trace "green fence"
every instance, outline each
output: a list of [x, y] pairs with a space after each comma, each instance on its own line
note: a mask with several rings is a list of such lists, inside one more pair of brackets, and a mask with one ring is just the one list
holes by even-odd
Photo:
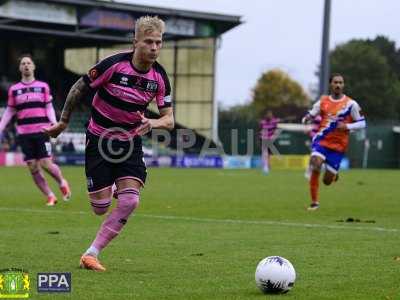
[[[372, 124], [368, 126], [367, 130], [351, 133], [349, 148], [347, 155], [350, 161], [350, 166], [356, 168], [400, 168], [400, 133], [393, 131], [393, 124], [387, 125]], [[219, 131], [219, 137], [227, 154], [232, 154], [236, 148], [238, 153], [233, 153], [243, 155], [250, 154], [259, 155], [261, 151], [257, 125], [254, 121], [242, 124], [236, 123], [225, 124]], [[281, 154], [306, 154], [310, 152], [309, 148], [310, 142], [309, 137], [304, 132], [298, 131], [289, 131], [283, 130], [273, 144]], [[253, 136], [248, 135], [253, 131]], [[253, 153], [248, 152], [253, 148]]]
[[393, 126], [389, 125], [370, 125], [366, 130], [366, 134], [355, 133], [351, 135], [351, 142], [347, 156], [349, 157], [351, 166], [354, 167], [381, 168], [398, 168], [400, 164], [399, 149], [399, 135], [393, 131]]

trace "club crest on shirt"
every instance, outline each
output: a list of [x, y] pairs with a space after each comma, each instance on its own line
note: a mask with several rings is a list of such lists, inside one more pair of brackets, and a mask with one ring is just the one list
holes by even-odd
[[96, 68], [94, 68], [90, 70], [88, 76], [89, 74], [89, 77], [93, 80], [95, 80], [98, 76], [98, 72]]
[[148, 81], [146, 85], [146, 86], [145, 90], [151, 92], [156, 92], [158, 88], [158, 86], [157, 82], [153, 81]]

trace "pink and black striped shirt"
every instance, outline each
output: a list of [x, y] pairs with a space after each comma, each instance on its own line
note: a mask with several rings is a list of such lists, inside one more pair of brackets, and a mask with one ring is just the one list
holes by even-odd
[[42, 133], [42, 129], [51, 125], [51, 123], [56, 123], [50, 91], [48, 84], [41, 81], [35, 80], [29, 83], [20, 82], [13, 85], [9, 88], [8, 95], [8, 106], [16, 112], [17, 122], [17, 132], [19, 135], [28, 134]]
[[144, 73], [136, 69], [132, 63], [133, 51], [128, 52], [124, 52], [113, 55], [103, 60], [89, 70], [88, 74], [84, 75], [83, 78], [87, 85], [96, 91], [92, 104], [92, 113], [88, 128], [92, 134], [100, 136], [107, 130], [114, 128], [119, 128], [119, 130], [112, 130], [108, 135], [126, 140], [127, 136], [121, 133], [121, 129], [128, 133], [129, 137], [134, 137], [136, 134], [135, 130], [140, 125], [141, 117], [137, 112], [144, 112], [151, 101], [155, 99], [159, 109], [171, 106], [171, 87], [165, 70], [159, 63], [155, 62], [149, 71]]
[[260, 136], [262, 140], [269, 140], [273, 138], [276, 130], [280, 121], [280, 119], [278, 118], [272, 117], [274, 118], [266, 118], [261, 120], [259, 124], [260, 126]]

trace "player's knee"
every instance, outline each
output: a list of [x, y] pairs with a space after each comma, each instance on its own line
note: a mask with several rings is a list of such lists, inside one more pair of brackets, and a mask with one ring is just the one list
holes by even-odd
[[128, 216], [138, 207], [139, 203], [139, 191], [136, 189], [132, 188], [128, 188], [117, 192], [118, 202], [117, 207], [126, 212]]
[[103, 214], [107, 213], [109, 206], [105, 208], [94, 207], [92, 204], [92, 209], [95, 214], [98, 215], [105, 215]]
[[50, 167], [48, 162], [44, 161], [40, 161], [40, 168], [41, 166], [44, 170], [48, 171], [46, 170], [49, 170], [49, 166]]
[[128, 198], [123, 201], [119, 201], [118, 204], [119, 207], [128, 211], [132, 211], [136, 209], [138, 207], [139, 203], [139, 197], [138, 197], [133, 196]]
[[105, 214], [108, 210], [111, 204], [111, 199], [101, 199], [103, 200], [94, 199], [93, 200], [92, 197], [90, 201], [93, 212], [97, 215], [101, 215]]
[[35, 161], [30, 161], [32, 162], [28, 162], [28, 165], [27, 163], [30, 172], [33, 174], [38, 172], [39, 170], [39, 166], [37, 162]]
[[322, 165], [317, 159], [311, 159], [310, 164], [310, 166], [312, 171], [320, 172], [321, 168], [321, 164]]
[[320, 172], [321, 169], [319, 165], [314, 164], [310, 164], [311, 170], [315, 172]]
[[52, 159], [47, 158], [43, 158], [43, 159], [38, 160], [38, 164], [40, 167], [46, 171], [49, 171], [50, 168], [53, 163], [51, 160]]

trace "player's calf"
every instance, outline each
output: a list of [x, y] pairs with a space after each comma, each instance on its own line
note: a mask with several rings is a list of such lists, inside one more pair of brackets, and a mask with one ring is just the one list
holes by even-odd
[[96, 236], [96, 237], [91, 246], [87, 251], [86, 254], [93, 252], [97, 255], [103, 249], [118, 235], [127, 222], [129, 217], [139, 204], [139, 190], [132, 188], [126, 188], [118, 191], [118, 200], [117, 205], [110, 214], [106, 218]]

